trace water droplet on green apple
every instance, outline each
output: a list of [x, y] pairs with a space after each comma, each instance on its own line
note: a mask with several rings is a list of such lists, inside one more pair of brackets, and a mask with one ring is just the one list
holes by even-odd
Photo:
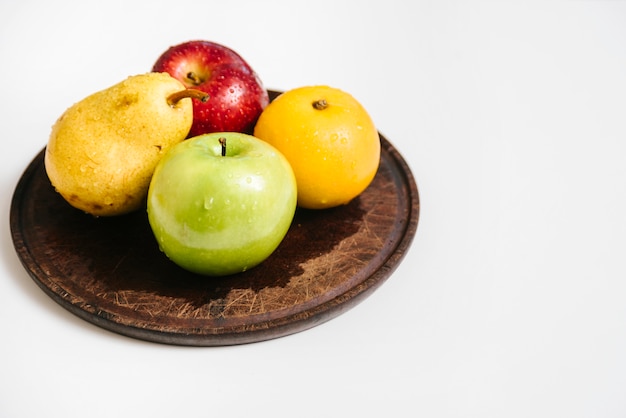
[[215, 198], [211, 197], [209, 198], [205, 198], [204, 203], [204, 208], [208, 210], [212, 208], [213, 207], [214, 199]]

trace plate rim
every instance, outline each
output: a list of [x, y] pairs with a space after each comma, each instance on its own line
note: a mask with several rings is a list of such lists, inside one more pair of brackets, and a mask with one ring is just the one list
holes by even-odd
[[395, 171], [402, 176], [401, 183], [407, 190], [406, 202], [409, 206], [400, 238], [389, 252], [387, 256], [374, 271], [360, 282], [326, 301], [287, 315], [254, 323], [254, 329], [248, 331], [245, 324], [229, 326], [213, 332], [196, 334], [185, 332], [169, 332], [123, 324], [113, 319], [108, 312], [93, 313], [67, 299], [46, 285], [26, 261], [31, 260], [37, 267], [39, 274], [45, 274], [35, 257], [25, 243], [25, 237], [20, 228], [20, 218], [19, 209], [21, 205], [20, 197], [34, 179], [37, 170], [41, 168], [45, 147], [33, 158], [18, 181], [13, 194], [10, 207], [10, 229], [15, 250], [22, 265], [30, 276], [41, 289], [59, 305], [86, 321], [113, 332], [137, 339], [159, 343], [190, 346], [220, 346], [253, 343], [282, 337], [312, 328], [338, 316], [357, 305], [382, 285], [396, 269], [406, 254], [416, 235], [420, 211], [420, 199], [416, 181], [408, 164], [396, 148], [379, 132], [382, 151], [386, 154], [393, 164]]

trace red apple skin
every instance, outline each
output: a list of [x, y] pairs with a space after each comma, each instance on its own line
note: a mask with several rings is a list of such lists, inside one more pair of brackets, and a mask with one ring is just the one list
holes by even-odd
[[188, 88], [194, 88], [208, 93], [210, 98], [204, 103], [194, 99], [193, 103], [194, 121], [188, 137], [192, 137], [207, 133], [218, 132], [239, 132], [251, 134], [259, 116], [269, 102], [268, 94], [257, 74], [241, 56], [228, 47], [209, 41], [195, 40], [172, 46], [160, 56], [153, 66], [152, 72], [166, 72], [183, 83]]

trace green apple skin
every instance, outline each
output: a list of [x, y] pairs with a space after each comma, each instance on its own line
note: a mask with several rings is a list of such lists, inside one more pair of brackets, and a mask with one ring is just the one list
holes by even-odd
[[[225, 132], [196, 136], [176, 145], [163, 156], [156, 168], [149, 187], [147, 206], [149, 223], [162, 252], [175, 263], [186, 270], [205, 276], [223, 276], [243, 272], [261, 263], [276, 249], [287, 233], [295, 214], [297, 199], [296, 181], [291, 166], [283, 155], [271, 145], [255, 137], [243, 133]], [[223, 157], [220, 138], [226, 138], [225, 153]]]

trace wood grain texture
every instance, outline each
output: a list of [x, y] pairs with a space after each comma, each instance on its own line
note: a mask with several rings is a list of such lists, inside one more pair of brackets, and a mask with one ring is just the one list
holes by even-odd
[[85, 320], [104, 328], [127, 336], [160, 343], [200, 346], [228, 345], [255, 342], [280, 337], [307, 329], [333, 318], [360, 302], [388, 278], [404, 256], [416, 232], [419, 214], [419, 201], [417, 187], [409, 168], [395, 148], [381, 135], [382, 153], [379, 171], [368, 189], [348, 205], [320, 211], [298, 209], [290, 230], [278, 249], [264, 263], [244, 273], [222, 278], [205, 278], [185, 271], [170, 262], [159, 250], [148, 223], [145, 210], [114, 218], [95, 218], [70, 207], [53, 189], [45, 173], [42, 150], [25, 171], [16, 188], [12, 202], [10, 220], [13, 242], [22, 264], [40, 288], [62, 306]]

